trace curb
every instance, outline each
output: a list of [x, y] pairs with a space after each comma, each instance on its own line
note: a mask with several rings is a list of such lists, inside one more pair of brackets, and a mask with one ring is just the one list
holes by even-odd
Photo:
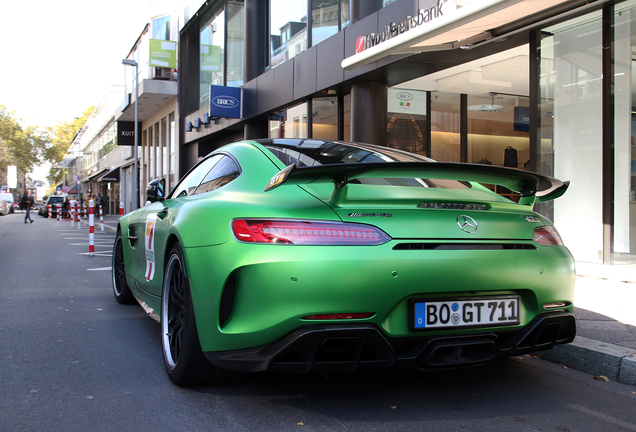
[[628, 348], [577, 336], [571, 344], [559, 345], [550, 350], [533, 353], [543, 359], [560, 363], [571, 368], [598, 376], [602, 375], [614, 381], [632, 385], [636, 385], [636, 352]]

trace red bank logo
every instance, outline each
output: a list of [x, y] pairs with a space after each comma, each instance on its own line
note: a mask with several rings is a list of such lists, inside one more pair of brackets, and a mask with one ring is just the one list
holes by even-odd
[[356, 43], [356, 53], [360, 53], [364, 50], [377, 45], [403, 33], [443, 16], [442, 7], [448, 0], [437, 0], [437, 4], [428, 9], [420, 9], [414, 16], [408, 15], [402, 21], [385, 25], [384, 28], [376, 33], [370, 33], [364, 36], [358, 37]]
[[356, 43], [356, 53], [360, 53], [361, 52], [365, 49], [365, 37], [363, 36], [359, 36]]

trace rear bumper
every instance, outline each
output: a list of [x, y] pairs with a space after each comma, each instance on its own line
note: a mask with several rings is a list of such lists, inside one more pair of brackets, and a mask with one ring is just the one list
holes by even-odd
[[516, 331], [495, 331], [465, 336], [428, 336], [424, 334], [411, 338], [387, 338], [374, 324], [348, 325], [313, 325], [300, 328], [270, 344], [248, 349], [204, 353], [209, 362], [222, 369], [245, 372], [272, 371], [291, 373], [303, 373], [312, 371], [347, 372], [358, 369], [371, 370], [396, 368], [424, 370], [479, 365], [495, 359], [549, 349], [556, 345], [573, 342], [576, 332], [575, 316], [566, 312], [551, 312], [539, 315], [525, 327]]

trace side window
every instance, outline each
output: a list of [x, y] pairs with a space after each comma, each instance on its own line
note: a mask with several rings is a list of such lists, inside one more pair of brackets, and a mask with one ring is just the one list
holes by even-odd
[[240, 175], [240, 169], [231, 157], [224, 156], [212, 169], [204, 179], [194, 193], [199, 194], [211, 191], [219, 188], [229, 183]]
[[216, 155], [203, 160], [197, 167], [184, 177], [171, 194], [169, 198], [176, 198], [184, 196], [192, 195], [195, 190], [202, 180], [210, 171], [224, 156], [222, 155]]

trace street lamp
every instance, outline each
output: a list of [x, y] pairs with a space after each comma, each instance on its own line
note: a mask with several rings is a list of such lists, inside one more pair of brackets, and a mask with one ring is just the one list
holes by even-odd
[[138, 209], [138, 198], [139, 194], [138, 189], [138, 181], [137, 177], [138, 173], [138, 63], [131, 59], [123, 59], [121, 64], [134, 67], [135, 81], [134, 92], [135, 90], [135, 109], [134, 132], [134, 164], [132, 176], [133, 191], [134, 195], [131, 206], [131, 211]]

